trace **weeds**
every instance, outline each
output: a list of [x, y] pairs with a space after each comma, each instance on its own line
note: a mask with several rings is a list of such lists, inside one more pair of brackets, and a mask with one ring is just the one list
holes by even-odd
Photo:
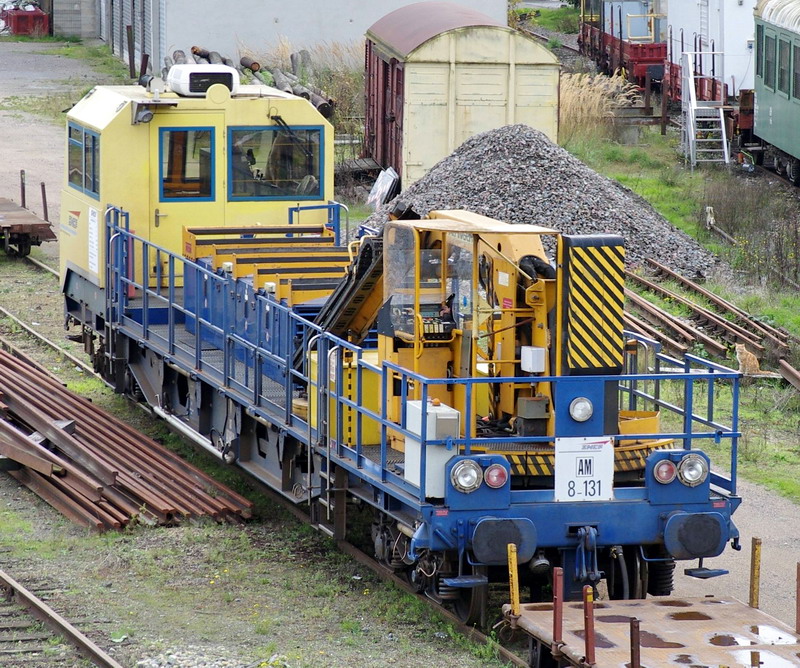
[[612, 138], [613, 133], [612, 112], [617, 108], [630, 106], [640, 99], [636, 89], [623, 78], [618, 76], [610, 77], [600, 74], [575, 73], [562, 75], [560, 93], [559, 143], [570, 151], [573, 143], [589, 140], [594, 142]]
[[541, 9], [519, 8], [519, 0], [513, 0], [509, 5], [509, 26], [518, 27], [523, 24], [540, 27], [546, 30], [568, 34], [575, 34], [579, 32], [580, 13], [576, 7], [562, 7], [554, 9], [539, 8]]
[[48, 55], [55, 55], [86, 61], [99, 76], [93, 84], [88, 87], [84, 81], [75, 81], [67, 80], [64, 84], [65, 89], [45, 96], [13, 96], [5, 98], [0, 106], [1, 110], [29, 113], [44, 117], [60, 124], [64, 124], [64, 112], [69, 109], [76, 103], [96, 84], [119, 84], [129, 82], [127, 70], [120, 60], [113, 55], [107, 46], [88, 46], [78, 42], [67, 41], [63, 38], [37, 38], [24, 41], [42, 42], [43, 46], [58, 42], [59, 48], [47, 48], [41, 52]]

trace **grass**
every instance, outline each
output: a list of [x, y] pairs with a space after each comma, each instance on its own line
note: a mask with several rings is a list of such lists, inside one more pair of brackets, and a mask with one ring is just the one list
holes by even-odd
[[82, 61], [86, 63], [104, 79], [103, 83], [112, 84], [124, 84], [130, 82], [129, 69], [111, 52], [110, 48], [104, 45], [87, 45], [82, 43], [69, 41], [58, 49], [46, 51], [48, 54], [61, 56]]
[[65, 42], [72, 43], [80, 42], [80, 38], [72, 36], [50, 35], [35, 35], [31, 36], [27, 35], [7, 35], [3, 36], [0, 36], [0, 42], [24, 42], [61, 43]]
[[[727, 259], [733, 254], [730, 248], [709, 235], [704, 226], [705, 221], [704, 212], [709, 192], [714, 191], [725, 192], [731, 200], [738, 194], [746, 201], [750, 198], [749, 190], [743, 186], [741, 178], [724, 170], [699, 170], [692, 173], [682, 167], [676, 153], [678, 138], [674, 130], [662, 137], [657, 128], [644, 128], [638, 144], [631, 146], [622, 145], [607, 137], [596, 139], [576, 133], [566, 139], [564, 146], [596, 171], [618, 181], [646, 200], [674, 226], [697, 239], [710, 250]], [[733, 284], [716, 283], [708, 285], [711, 289], [749, 312], [765, 318], [768, 322], [800, 336], [800, 295], [794, 290], [781, 290], [773, 285], [766, 289], [761, 282], [747, 288], [740, 282]], [[731, 211], [744, 211], [745, 203], [738, 205], [735, 201], [730, 204]], [[762, 193], [765, 189], [762, 184], [758, 188]]]
[[549, 9], [543, 8], [539, 9], [519, 8], [512, 10], [519, 22], [523, 22], [530, 26], [537, 26], [547, 30], [568, 34], [577, 34], [579, 29], [580, 12], [576, 7], [563, 6], [555, 9]]

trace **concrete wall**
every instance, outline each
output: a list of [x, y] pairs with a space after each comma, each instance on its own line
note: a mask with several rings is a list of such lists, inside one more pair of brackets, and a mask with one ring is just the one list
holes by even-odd
[[98, 4], [97, 0], [52, 0], [52, 34], [87, 39], [96, 39], [99, 35], [99, 23]]
[[[292, 3], [257, 0], [240, 0], [230, 5], [212, 0], [170, 0], [166, 5], [166, 34], [162, 42], [165, 53], [159, 53], [160, 59], [176, 47], [186, 49], [195, 44], [199, 44], [235, 59], [245, 53], [257, 54], [267, 52], [283, 38], [287, 39], [294, 50], [325, 42], [343, 42], [362, 41], [367, 28], [384, 15], [402, 6], [413, 4], [413, 0], [326, 0], [296, 0]], [[505, 24], [507, 15], [506, 0], [450, 0], [454, 3], [475, 9]]]

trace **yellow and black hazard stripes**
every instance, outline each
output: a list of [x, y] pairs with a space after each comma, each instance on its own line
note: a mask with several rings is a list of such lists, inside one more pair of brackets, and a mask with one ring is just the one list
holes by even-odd
[[512, 475], [547, 476], [554, 474], [554, 455], [550, 453], [539, 454], [535, 453], [525, 453], [523, 454], [510, 454], [506, 455], [511, 467]]
[[[614, 470], [618, 473], [640, 471], [645, 469], [647, 457], [652, 451], [671, 447], [675, 442], [671, 439], [661, 439], [625, 446], [615, 446], [614, 451]], [[555, 469], [555, 456], [553, 451], [522, 451], [513, 453], [507, 452], [502, 452], [509, 462], [513, 476], [553, 476]]]
[[618, 373], [622, 370], [623, 356], [624, 250], [622, 237], [613, 236], [573, 236], [564, 235], [562, 239], [560, 264], [562, 269], [560, 304], [561, 375], [590, 375]]

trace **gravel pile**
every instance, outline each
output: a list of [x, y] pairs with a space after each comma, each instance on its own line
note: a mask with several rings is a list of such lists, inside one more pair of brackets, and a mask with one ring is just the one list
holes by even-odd
[[[648, 256], [691, 278], [707, 275], [719, 261], [690, 237], [672, 226], [646, 202], [627, 188], [597, 173], [566, 151], [554, 144], [542, 133], [528, 126], [517, 124], [478, 134], [469, 139], [451, 155], [435, 165], [427, 175], [400, 194], [398, 198], [422, 215], [433, 209], [466, 209], [508, 222], [536, 224], [571, 234], [614, 233], [625, 237], [628, 266], [635, 266]], [[373, 227], [382, 227], [392, 206], [391, 202], [371, 215], [366, 224]]]

